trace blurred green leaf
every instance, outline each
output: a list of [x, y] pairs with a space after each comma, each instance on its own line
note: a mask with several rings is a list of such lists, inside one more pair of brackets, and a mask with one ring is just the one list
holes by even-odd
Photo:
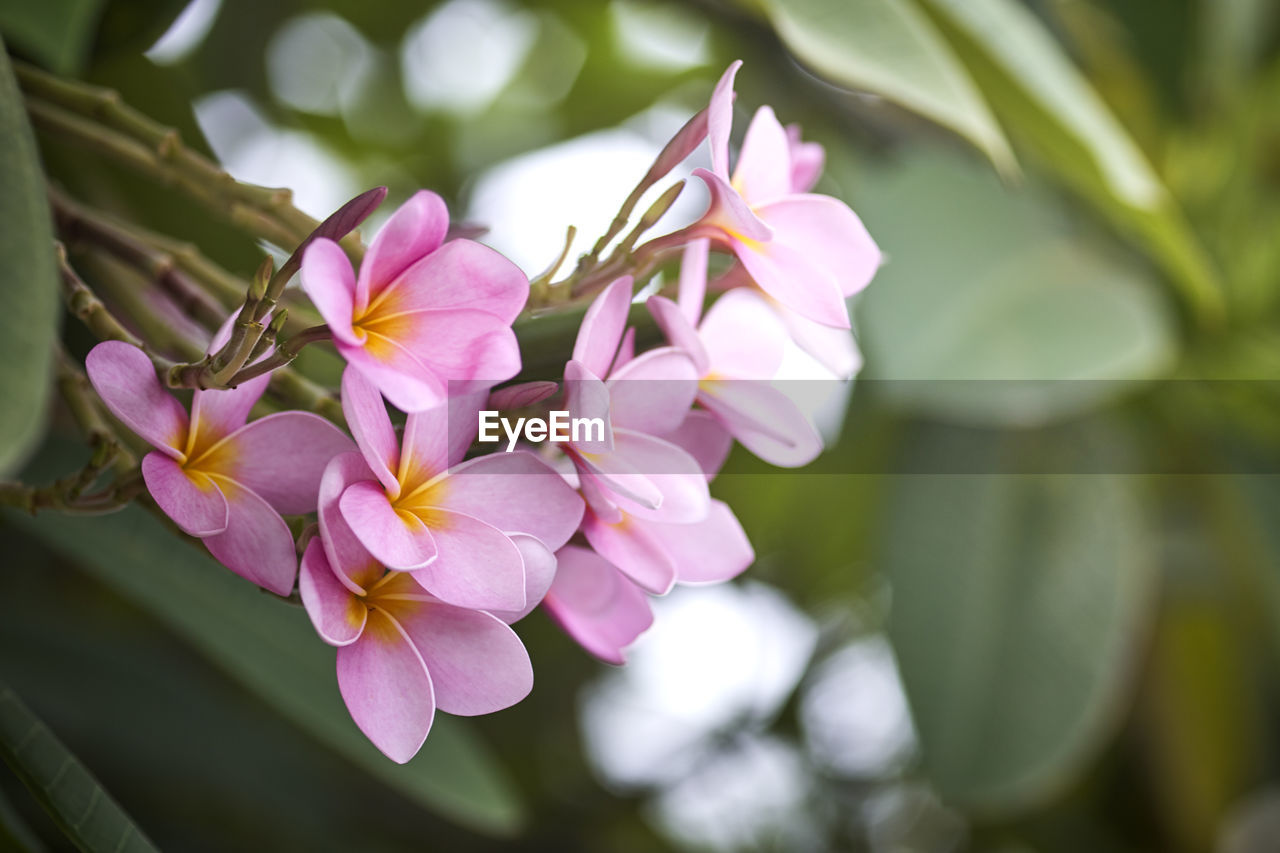
[[[1127, 479], [1111, 476], [988, 476], [905, 477], [897, 480], [884, 537], [884, 565], [892, 590], [890, 629], [930, 778], [945, 799], [991, 816], [1009, 816], [1056, 794], [1096, 757], [1119, 719], [1135, 654], [1145, 634], [1156, 578], [1142, 531], [1143, 518]], [[1000, 448], [990, 443], [963, 449], [974, 456]]]
[[893, 399], [917, 411], [977, 423], [1026, 425], [1074, 414], [1125, 390], [1119, 381], [1007, 381], [950, 383], [944, 380], [1139, 380], [1156, 376], [1171, 365], [1175, 347], [1167, 313], [1143, 272], [1115, 259], [1069, 231], [1058, 210], [1041, 193], [1007, 190], [993, 174], [955, 159], [914, 156], [895, 168], [878, 168], [859, 189], [859, 210], [889, 259], [857, 305], [861, 341], [867, 356], [869, 378], [899, 380], [884, 386]]
[[1005, 137], [981, 93], [929, 19], [918, 10], [915, 0], [871, 0], [852, 4], [838, 0], [764, 0], [763, 4], [776, 31], [794, 54], [827, 80], [842, 86], [873, 92], [956, 131], [986, 153], [1001, 171], [1012, 171], [1015, 162]]
[[79, 849], [88, 853], [134, 853], [156, 849], [86, 768], [24, 704], [9, 686], [0, 681], [0, 754], [47, 811], [61, 830]]
[[59, 284], [53, 248], [50, 214], [45, 193], [45, 184], [29, 123], [2, 41], [0, 41], [0, 139], [5, 140], [0, 158], [0, 290], [5, 296], [5, 309], [0, 318], [0, 400], [0, 476], [11, 472], [36, 442], [43, 425], [50, 384], [51, 361], [57, 333]]
[[333, 652], [315, 634], [303, 610], [283, 605], [177, 539], [142, 509], [133, 507], [111, 517], [71, 518], [45, 514], [36, 519], [13, 518], [14, 525], [29, 532], [109, 586], [152, 613], [231, 675], [322, 743], [409, 798], [476, 831], [503, 836], [514, 832], [525, 818], [521, 801], [493, 758], [459, 721], [439, 714], [424, 747], [415, 759], [403, 766], [391, 762], [366, 740], [350, 719], [336, 687]]
[[1221, 287], [1198, 242], [1139, 148], [1041, 23], [1027, 8], [1011, 0], [922, 0], [985, 96], [1010, 131], [1033, 145], [1048, 164], [1121, 224], [1137, 232], [1180, 288], [1194, 310], [1208, 322], [1220, 321], [1223, 308]]
[[43, 853], [47, 849], [35, 834], [2, 791], [0, 791], [0, 849], [16, 851], [14, 853]]
[[72, 74], [81, 71], [88, 54], [104, 0], [18, 0], [0, 4], [0, 30], [8, 40], [54, 71], [64, 74]]

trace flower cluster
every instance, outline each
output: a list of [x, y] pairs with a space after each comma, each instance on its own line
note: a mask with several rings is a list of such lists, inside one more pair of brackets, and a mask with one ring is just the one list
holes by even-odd
[[[792, 341], [845, 377], [857, 367], [845, 298], [868, 284], [880, 255], [856, 216], [841, 201], [809, 192], [822, 166], [822, 149], [780, 124], [767, 106], [756, 112], [731, 174], [729, 148], [735, 62], [718, 84], [710, 103], [663, 151], [643, 190], [709, 139], [712, 170], [695, 170], [712, 197], [705, 215], [679, 231], [636, 246], [642, 228], [603, 264], [594, 251], [567, 282], [551, 286], [570, 300], [591, 298], [561, 380], [502, 386], [522, 369], [514, 323], [530, 299], [531, 283], [508, 259], [475, 241], [448, 238], [449, 218], [442, 199], [427, 190], [412, 196], [383, 226], [356, 270], [341, 245], [320, 232], [300, 250], [300, 285], [325, 323], [320, 330], [346, 362], [340, 389], [342, 419], [289, 410], [249, 419], [283, 357], [231, 339], [237, 318], [226, 322], [208, 350], [250, 353], [216, 375], [241, 377], [234, 387], [199, 386], [188, 410], [163, 386], [150, 355], [128, 342], [98, 344], [86, 360], [89, 379], [112, 414], [153, 447], [140, 469], [154, 504], [231, 570], [281, 597], [297, 594], [322, 639], [336, 648], [338, 686], [355, 723], [390, 759], [407, 762], [427, 737], [436, 709], [465, 716], [493, 712], [522, 700], [534, 683], [529, 655], [510, 625], [541, 605], [586, 651], [620, 665], [627, 646], [653, 622], [649, 601], [681, 583], [715, 583], [735, 577], [754, 561], [752, 546], [730, 507], [708, 491], [735, 440], [765, 461], [785, 467], [807, 464], [823, 449], [819, 434], [773, 380]], [[550, 443], [526, 442], [487, 452], [477, 440], [478, 414], [485, 409], [534, 415], [558, 411], [600, 427]], [[631, 318], [637, 274], [679, 258], [678, 292], [648, 296], [645, 305], [664, 343], [640, 352]], [[707, 280], [711, 251], [730, 256], [724, 274]]]

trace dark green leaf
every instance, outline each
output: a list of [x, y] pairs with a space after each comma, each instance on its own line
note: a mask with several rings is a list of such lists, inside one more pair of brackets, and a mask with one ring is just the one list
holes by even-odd
[[0, 791], [0, 849], [11, 850], [21, 853], [44, 853], [47, 849], [2, 791]]
[[[3, 42], [0, 42], [0, 139], [4, 140], [0, 155], [0, 257], [0, 291], [4, 296], [4, 310], [0, 315], [0, 421], [0, 476], [10, 473], [35, 444], [43, 426], [49, 391], [53, 349], [57, 333], [59, 288], [44, 180], [31, 131]], [[7, 4], [4, 9], [42, 4]]]
[[81, 850], [87, 853], [140, 853], [156, 849], [129, 817], [99, 784], [88, 770], [24, 704], [9, 686], [0, 681], [0, 754], [47, 811], [67, 837]]
[[0, 31], [8, 41], [54, 71], [65, 75], [80, 72], [88, 55], [104, 0], [40, 0], [33, 2], [18, 1], [0, 4]]

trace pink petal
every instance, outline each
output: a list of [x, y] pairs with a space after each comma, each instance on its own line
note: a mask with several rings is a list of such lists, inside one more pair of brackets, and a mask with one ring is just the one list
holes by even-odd
[[672, 526], [641, 521], [627, 517], [615, 524], [604, 523], [591, 513], [583, 521], [583, 534], [595, 551], [623, 572], [635, 583], [652, 594], [665, 595], [676, 582], [676, 566], [659, 539], [650, 533], [649, 527]]
[[803, 142], [801, 138], [801, 130], [798, 124], [790, 124], [785, 128], [790, 149], [791, 171], [791, 193], [808, 193], [817, 182], [825, 164], [825, 151], [819, 143]]
[[680, 448], [693, 457], [709, 479], [719, 472], [725, 462], [732, 447], [733, 437], [713, 414], [701, 410], [696, 410], [691, 412], [678, 429], [661, 437]]
[[574, 640], [590, 653], [606, 662], [618, 665], [625, 663], [624, 649], [652, 624], [653, 618], [647, 596], [612, 565], [591, 550], [569, 545], [557, 553], [557, 575], [543, 603], [548, 612]]
[[428, 525], [438, 551], [438, 558], [412, 574], [428, 592], [447, 603], [462, 607], [485, 610], [519, 611], [525, 604], [525, 582], [522, 556], [516, 545], [497, 528], [466, 514], [433, 507], [429, 512]]
[[496, 317], [483, 311], [462, 309], [402, 313], [366, 324], [369, 338], [364, 350], [387, 365], [399, 368], [406, 363], [406, 354], [441, 380], [483, 381], [486, 387], [505, 381], [520, 371], [519, 345], [511, 328]]
[[416, 412], [410, 413], [407, 417], [403, 435], [401, 455], [397, 478], [401, 484], [402, 494], [407, 495], [437, 475], [445, 472], [448, 467], [450, 412], [447, 404]]
[[437, 250], [419, 260], [403, 272], [382, 294], [375, 308], [381, 313], [458, 309], [479, 310], [495, 317], [504, 325], [511, 325], [525, 305], [529, 291], [529, 280], [515, 264], [491, 248], [469, 240], [457, 239], [446, 243]]
[[453, 466], [461, 462], [478, 436], [478, 415], [489, 396], [490, 387], [475, 387], [459, 388], [463, 383], [451, 382], [448, 404], [448, 437], [446, 455], [447, 465]]
[[726, 70], [718, 82], [711, 97], [708, 110], [708, 133], [713, 170], [727, 180], [729, 176], [729, 143], [732, 125], [734, 92], [733, 87], [735, 75], [742, 64], [741, 60], [735, 60]]
[[583, 452], [602, 453], [613, 450], [612, 427], [610, 419], [610, 394], [606, 385], [577, 360], [570, 360], [566, 365], [564, 377], [565, 407], [572, 418], [598, 418], [604, 423], [603, 440], [596, 440], [593, 435], [590, 441], [575, 442], [575, 448]]
[[162, 387], [151, 361], [140, 348], [121, 341], [106, 341], [95, 346], [86, 357], [86, 368], [91, 383], [111, 413], [133, 432], [170, 457], [181, 460], [186, 442], [189, 422], [187, 414], [179, 402]]
[[710, 205], [698, 222], [719, 229], [731, 240], [747, 240], [759, 243], [771, 240], [773, 236], [772, 230], [749, 206], [734, 187], [724, 179], [706, 169], [698, 168], [693, 171], [693, 175], [701, 179], [706, 184], [710, 194]]
[[618, 452], [615, 446], [615, 451], [601, 454], [575, 453], [573, 457], [578, 466], [579, 475], [585, 495], [589, 489], [598, 489], [606, 493], [605, 497], [611, 502], [626, 502], [630, 505], [640, 505], [655, 511], [662, 504], [663, 494], [656, 484]]
[[208, 536], [223, 532], [227, 528], [229, 511], [226, 500], [213, 479], [199, 472], [189, 473], [170, 457], [158, 452], [152, 452], [143, 457], [141, 464], [141, 471], [148, 490], [159, 506], [184, 532], [197, 537]]
[[197, 461], [201, 469], [224, 475], [251, 489], [282, 514], [303, 514], [315, 511], [321, 478], [329, 461], [338, 455], [356, 450], [352, 441], [329, 421], [309, 412], [287, 411], [270, 415], [243, 426]]
[[692, 360], [699, 377], [705, 375], [710, 367], [708, 356], [696, 329], [680, 306], [665, 297], [654, 295], [646, 303], [657, 325], [672, 346], [684, 351]]
[[808, 318], [823, 324], [846, 329], [850, 327], [848, 310], [835, 275], [826, 269], [816, 265], [817, 259], [786, 243], [779, 237], [770, 242], [744, 242], [740, 240], [731, 241], [732, 249], [746, 271], [761, 289], [771, 297]]
[[710, 499], [705, 475], [695, 459], [671, 443], [649, 435], [618, 428], [615, 432], [615, 451], [612, 455], [620, 458], [634, 470], [642, 473], [661, 493], [660, 506], [654, 507], [624, 498], [619, 502], [625, 511], [639, 518], [670, 523], [693, 523], [706, 517]]
[[364, 481], [351, 484], [342, 492], [339, 503], [342, 516], [361, 543], [376, 559], [388, 568], [406, 570], [421, 568], [437, 558], [437, 545], [430, 530], [413, 513], [395, 510], [383, 489], [375, 482]]
[[399, 464], [399, 443], [381, 395], [376, 387], [358, 368], [349, 365], [344, 371], [341, 383], [341, 398], [345, 420], [369, 467], [391, 495], [398, 496], [400, 487], [396, 474]]
[[265, 374], [243, 383], [233, 389], [219, 390], [196, 390], [193, 394], [192, 411], [186, 453], [189, 459], [195, 460], [233, 432], [244, 426], [251, 410], [265, 390], [270, 380], [270, 374]]
[[624, 367], [635, 358], [635, 327], [629, 327], [625, 331], [617, 353], [607, 375], [612, 375]]
[[773, 307], [755, 289], [739, 288], [722, 295], [707, 313], [699, 329], [699, 335], [706, 347], [711, 371], [722, 376], [740, 379], [771, 380], [777, 375], [784, 357], [787, 334]]
[[[881, 252], [858, 217], [846, 204], [830, 196], [807, 194], [790, 196], [761, 206], [755, 212], [773, 229], [775, 240], [802, 254], [814, 265], [828, 272], [836, 281], [843, 296], [848, 297], [862, 290], [872, 279], [882, 260]], [[823, 322], [821, 317], [810, 318]]]
[[533, 686], [533, 673], [528, 654], [519, 638], [508, 625], [489, 613], [442, 604], [414, 601], [388, 601], [383, 604], [403, 628], [425, 663], [434, 687], [437, 708], [448, 713], [469, 716], [491, 713], [515, 704], [527, 696]]
[[722, 501], [713, 499], [709, 515], [703, 522], [687, 525], [651, 525], [650, 533], [659, 541], [675, 564], [677, 580], [682, 583], [713, 583], [725, 581], [737, 576], [754, 562], [755, 556], [747, 536], [729, 506]]
[[779, 467], [798, 467], [808, 464], [821, 452], [823, 445], [820, 435], [792, 400], [782, 391], [766, 382], [750, 380], [705, 381], [698, 401], [713, 414], [744, 447], [763, 460]]
[[412, 265], [441, 246], [448, 228], [448, 213], [444, 201], [434, 192], [423, 190], [416, 193], [393, 214], [378, 232], [362, 262], [356, 286], [355, 307], [361, 312], [386, 288]]
[[358, 482], [367, 482], [377, 485], [373, 474], [361, 454], [352, 452], [334, 457], [325, 469], [320, 485], [317, 511], [321, 537], [329, 564], [343, 585], [354, 594], [361, 595], [385, 574], [385, 569], [360, 542], [342, 514], [340, 504], [342, 494], [351, 485]]
[[507, 533], [522, 533], [535, 537], [554, 551], [564, 545], [576, 530], [584, 511], [582, 498], [549, 466], [528, 450], [508, 453], [494, 453], [469, 460], [454, 468], [444, 486], [443, 508], [467, 514]]
[[588, 308], [581, 323], [573, 351], [572, 358], [598, 377], [606, 376], [617, 351], [627, 320], [632, 294], [633, 279], [629, 276], [625, 276], [614, 281], [600, 293]]
[[770, 106], [762, 106], [757, 111], [746, 133], [733, 176], [733, 184], [747, 203], [753, 206], [780, 198], [791, 193], [791, 175], [790, 148], [785, 131]]
[[348, 363], [376, 387], [379, 392], [400, 411], [417, 411], [444, 403], [448, 395], [444, 380], [418, 358], [397, 343], [383, 338], [377, 338], [372, 352], [369, 347], [351, 347], [335, 340], [335, 347]]
[[415, 755], [425, 740], [433, 722], [435, 703], [432, 682], [421, 656], [400, 627], [384, 610], [370, 612], [364, 631], [356, 642], [337, 649], [337, 676], [340, 692], [353, 719], [362, 732], [386, 755], [402, 765]]
[[678, 305], [688, 324], [696, 327], [701, 317], [707, 284], [710, 241], [704, 238], [692, 240], [686, 247], [682, 256], [678, 289]]
[[206, 546], [216, 559], [233, 572], [278, 595], [288, 596], [293, 590], [298, 564], [293, 536], [284, 520], [264, 499], [230, 479], [218, 477], [218, 486], [225, 497], [229, 511], [227, 527], [223, 532], [203, 539]]
[[368, 609], [363, 601], [342, 584], [325, 557], [323, 545], [319, 539], [311, 539], [302, 557], [298, 585], [301, 600], [316, 630], [328, 644], [342, 646], [355, 642], [363, 631], [368, 615]]
[[487, 401], [487, 408], [495, 410], [506, 410], [523, 408], [545, 400], [554, 395], [559, 389], [559, 384], [553, 381], [539, 380], [515, 384], [495, 391], [490, 394]]
[[554, 553], [538, 539], [524, 534], [507, 534], [520, 551], [523, 561], [525, 573], [525, 605], [522, 609], [514, 611], [489, 611], [508, 624], [521, 620], [540, 604], [554, 579], [556, 568], [556, 558]]
[[338, 244], [326, 238], [316, 238], [304, 251], [300, 272], [301, 287], [318, 310], [336, 339], [351, 345], [359, 345], [363, 340], [352, 327], [355, 293], [355, 279], [350, 260]]
[[850, 330], [835, 328], [814, 322], [776, 302], [772, 307], [779, 316], [791, 338], [797, 345], [840, 379], [848, 379], [857, 374], [863, 363], [856, 339]]
[[677, 428], [691, 409], [697, 390], [698, 371], [685, 351], [671, 347], [662, 347], [644, 353], [629, 363], [609, 380], [611, 421], [615, 427], [656, 434], [668, 432]]

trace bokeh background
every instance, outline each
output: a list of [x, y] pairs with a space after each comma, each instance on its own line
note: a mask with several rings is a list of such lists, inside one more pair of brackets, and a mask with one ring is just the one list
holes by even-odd
[[[759, 562], [734, 585], [673, 592], [622, 670], [592, 662], [539, 613], [521, 625], [538, 680], [527, 701], [491, 718], [439, 720], [421, 756], [399, 769], [365, 745], [339, 705], [331, 657], [299, 611], [257, 594], [137, 511], [96, 519], [0, 516], [0, 673], [164, 850], [1224, 851], [1280, 850], [1280, 385], [1280, 52], [1280, 10], [1272, 0], [832, 0], [321, 2], [302, 0], [3, 0], [0, 29], [16, 57], [114, 89], [245, 181], [293, 188], [298, 206], [319, 218], [368, 186], [390, 186], [388, 210], [419, 187], [433, 188], [532, 275], [554, 258], [571, 223], [589, 246], [669, 135], [704, 104], [723, 67], [741, 57], [735, 140], [761, 103], [827, 146], [827, 171], [818, 188], [853, 205], [889, 258], [853, 309], [865, 367], [850, 393], [829, 394], [820, 411], [830, 450], [806, 470], [780, 473], [737, 453], [712, 490], [733, 505], [754, 543]], [[257, 266], [263, 247], [172, 193], [48, 137], [38, 139], [50, 179], [100, 206], [189, 242], [243, 277]], [[0, 770], [0, 846], [57, 850], [68, 845], [11, 772]], [[56, 424], [30, 475], [53, 474], [71, 453]], [[699, 212], [693, 187], [668, 221]]]

